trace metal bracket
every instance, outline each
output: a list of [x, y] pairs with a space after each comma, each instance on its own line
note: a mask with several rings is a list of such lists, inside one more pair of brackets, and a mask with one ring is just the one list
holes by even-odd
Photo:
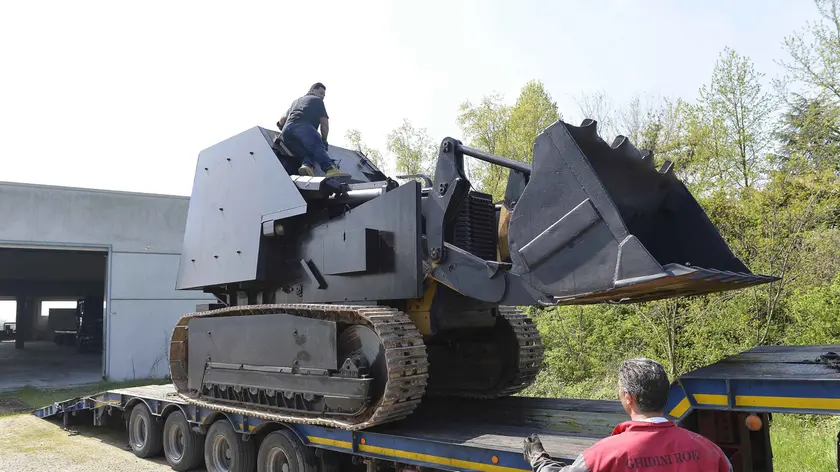
[[464, 172], [463, 154], [460, 150], [460, 143], [452, 138], [445, 138], [440, 147], [432, 190], [423, 202], [423, 212], [426, 222], [426, 235], [428, 247], [428, 255], [432, 261], [437, 262], [445, 260], [446, 256], [444, 245], [444, 239], [447, 227], [457, 215], [459, 209], [469, 191], [469, 183]]

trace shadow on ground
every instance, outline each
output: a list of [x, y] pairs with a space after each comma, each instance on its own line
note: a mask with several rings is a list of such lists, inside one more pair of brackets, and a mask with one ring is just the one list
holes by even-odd
[[[80, 417], [78, 420], [72, 421], [64, 431], [63, 422], [62, 418], [49, 418], [41, 420], [50, 423], [63, 431], [63, 433], [69, 436], [80, 436], [121, 450], [133, 455], [134, 454], [129, 445], [127, 431], [127, 422], [121, 419], [121, 412], [117, 412], [114, 416], [108, 417], [107, 423], [102, 426], [94, 426], [90, 418], [86, 418]], [[168, 468], [169, 466], [163, 454], [157, 457], [148, 458], [142, 459]]]
[[97, 383], [102, 379], [102, 353], [78, 353], [73, 346], [60, 346], [50, 341], [26, 341], [24, 349], [16, 349], [14, 341], [1, 341], [0, 348], [0, 392], [15, 390], [28, 386], [39, 388], [56, 388]]

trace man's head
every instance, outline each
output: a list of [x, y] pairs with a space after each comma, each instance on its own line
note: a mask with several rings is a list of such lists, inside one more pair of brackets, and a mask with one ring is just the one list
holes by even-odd
[[326, 88], [322, 83], [318, 82], [317, 82], [310, 87], [309, 93], [311, 93], [321, 98], [322, 100], [325, 96], [325, 92]]
[[659, 363], [647, 358], [637, 358], [623, 361], [619, 369], [619, 397], [626, 413], [632, 417], [659, 416], [663, 413], [669, 392], [669, 383], [667, 375], [664, 369]]

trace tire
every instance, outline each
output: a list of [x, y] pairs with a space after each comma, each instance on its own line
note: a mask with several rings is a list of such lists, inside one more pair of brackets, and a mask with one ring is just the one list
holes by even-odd
[[137, 457], [145, 458], [156, 456], [162, 452], [162, 428], [155, 418], [153, 417], [145, 404], [140, 403], [132, 408], [129, 420], [128, 431], [130, 446]]
[[283, 464], [287, 465], [285, 472], [315, 472], [319, 469], [314, 449], [306, 446], [292, 433], [285, 428], [271, 433], [265, 437], [260, 446], [257, 461], [257, 472], [284, 472]]
[[163, 428], [163, 449], [167, 462], [173, 470], [181, 472], [197, 468], [202, 465], [204, 458], [204, 439], [192, 430], [182, 411], [178, 410], [168, 415]]
[[220, 420], [212, 424], [205, 438], [204, 457], [207, 472], [253, 472], [256, 460], [254, 441], [243, 441], [240, 434], [236, 433], [228, 420]]

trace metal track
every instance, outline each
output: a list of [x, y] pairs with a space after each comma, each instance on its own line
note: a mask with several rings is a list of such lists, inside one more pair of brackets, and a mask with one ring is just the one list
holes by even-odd
[[526, 314], [514, 307], [498, 306], [499, 315], [510, 326], [511, 334], [515, 336], [518, 347], [518, 352], [505, 352], [501, 354], [503, 363], [509, 356], [515, 356], [517, 362], [506, 378], [490, 389], [449, 389], [443, 386], [441, 390], [435, 389], [433, 383], [427, 391], [427, 396], [442, 397], [452, 397], [472, 399], [493, 399], [513, 395], [525, 389], [534, 382], [540, 370], [544, 354], [544, 349], [541, 337], [535, 324]]
[[512, 395], [521, 391], [529, 386], [535, 381], [543, 362], [544, 350], [541, 336], [535, 324], [526, 314], [514, 307], [500, 306], [499, 313], [511, 326], [516, 336], [519, 346], [519, 352], [518, 357], [519, 361], [515, 375], [497, 390], [488, 394], [468, 395], [472, 398], [495, 398]]
[[[401, 419], [411, 414], [419, 403], [424, 393], [428, 377], [428, 362], [422, 337], [409, 317], [399, 310], [385, 306], [366, 306], [315, 304], [271, 304], [266, 305], [236, 306], [186, 315], [179, 320], [173, 333], [170, 348], [170, 372], [180, 398], [190, 403], [229, 413], [248, 415], [275, 421], [318, 425], [351, 430], [358, 430]], [[189, 321], [196, 317], [235, 316], [278, 313], [279, 312], [316, 319], [369, 326], [378, 335], [385, 348], [386, 367], [388, 376], [383, 393], [362, 413], [354, 417], [340, 416], [279, 413], [254, 407], [238, 407], [219, 402], [200, 399], [187, 391], [187, 334]]]

